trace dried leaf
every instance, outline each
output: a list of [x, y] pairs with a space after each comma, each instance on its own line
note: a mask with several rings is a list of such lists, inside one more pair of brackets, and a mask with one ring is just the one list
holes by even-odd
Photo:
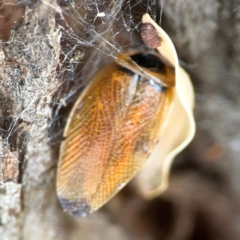
[[164, 130], [159, 142], [156, 146], [150, 157], [145, 164], [135, 179], [140, 192], [145, 196], [150, 198], [158, 195], [165, 191], [168, 186], [169, 178], [169, 173], [174, 157], [186, 147], [191, 141], [195, 133], [195, 122], [193, 117], [194, 97], [194, 93], [191, 81], [187, 73], [180, 67], [176, 51], [172, 42], [168, 35], [152, 20], [148, 14], [145, 14], [142, 19], [142, 23], [150, 23], [155, 29], [162, 43], [156, 48], [160, 54], [162, 56], [175, 67], [175, 85], [174, 90], [173, 105], [168, 119], [165, 123]]

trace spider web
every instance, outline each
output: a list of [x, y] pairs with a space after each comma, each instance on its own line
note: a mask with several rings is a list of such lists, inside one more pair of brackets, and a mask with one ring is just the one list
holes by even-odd
[[[60, 66], [57, 70], [57, 75], [62, 82], [58, 90], [53, 99], [52, 103], [54, 111], [49, 127], [50, 131], [50, 136], [49, 141], [54, 142], [58, 139], [62, 132], [62, 125], [72, 105], [82, 90], [89, 82], [94, 75], [104, 66], [110, 62], [114, 61], [117, 53], [122, 52], [126, 52], [134, 48], [142, 48], [143, 44], [140, 38], [139, 29], [142, 15], [147, 12], [156, 22], [157, 16], [161, 21], [162, 9], [162, 3], [158, 3], [154, 0], [58, 0], [60, 10], [50, 2], [46, 0], [40, 0], [51, 7], [56, 8], [56, 21], [61, 29], [62, 38], [61, 41], [61, 53]], [[26, 8], [34, 9], [39, 0], [3, 0], [0, 4], [0, 39], [4, 42], [8, 41], [12, 30], [22, 23]], [[7, 140], [13, 132], [17, 130], [17, 122], [21, 116], [21, 111], [14, 116], [11, 116], [12, 122], [7, 130], [5, 129], [3, 134]]]
[[[65, 0], [59, 3], [62, 7], [62, 15], [59, 15], [58, 22], [64, 29], [63, 34], [62, 55], [64, 58], [63, 62], [67, 65], [63, 69], [63, 73], [65, 84], [63, 84], [64, 89], [68, 89], [67, 92], [59, 91], [60, 96], [56, 98], [56, 103], [57, 107], [55, 112], [53, 124], [59, 123], [55, 120], [64, 115], [61, 114], [62, 105], [71, 105], [74, 100], [78, 97], [79, 93], [89, 82], [96, 72], [97, 72], [104, 66], [110, 62], [114, 61], [115, 56], [120, 52], [126, 52], [133, 48], [143, 47], [142, 41], [140, 40], [139, 27], [142, 15], [147, 12], [156, 20], [156, 17], [162, 15], [155, 0], [149, 0], [145, 1], [139, 0], [110, 0], [87, 0], [81, 1]], [[58, 99], [62, 99], [60, 105]]]

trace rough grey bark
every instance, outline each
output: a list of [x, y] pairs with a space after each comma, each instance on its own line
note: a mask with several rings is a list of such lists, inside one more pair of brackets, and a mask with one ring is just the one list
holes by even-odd
[[50, 170], [54, 164], [52, 160], [51, 150], [48, 139], [48, 126], [52, 111], [50, 106], [54, 92], [56, 91], [59, 85], [59, 81], [56, 77], [56, 68], [59, 62], [59, 51], [61, 34], [55, 23], [55, 10], [44, 4], [39, 4], [35, 10], [26, 10], [23, 23], [16, 28], [11, 34], [10, 38], [7, 42], [1, 43], [1, 71], [0, 75], [1, 83], [0, 91], [1, 101], [1, 132], [2, 136], [1, 167], [2, 172], [1, 185], [4, 202], [1, 202], [2, 208], [2, 223], [1, 230], [3, 239], [18, 239], [24, 236], [24, 239], [33, 238], [32, 231], [37, 230], [49, 240], [49, 231], [44, 230], [44, 222], [40, 220], [39, 215], [43, 214], [44, 210], [44, 198], [48, 203], [51, 198], [46, 196], [49, 190], [49, 184], [53, 185], [54, 170]]
[[[40, 240], [63, 239], [71, 240], [80, 239], [116, 239], [134, 239], [195, 240], [199, 239], [220, 240], [238, 240], [240, 236], [239, 229], [239, 177], [240, 167], [239, 163], [240, 147], [239, 115], [240, 63], [240, 5], [238, 0], [209, 0], [197, 1], [185, 0], [181, 1], [169, 0], [163, 2], [163, 15], [162, 24], [173, 40], [184, 67], [191, 74], [196, 91], [196, 107], [197, 133], [193, 142], [177, 159], [173, 168], [169, 189], [161, 197], [148, 201], [140, 198], [131, 184], [99, 211], [86, 218], [75, 219], [62, 212], [57, 201], [55, 190], [55, 181], [57, 158], [57, 147], [52, 145], [49, 133], [49, 125], [53, 116], [52, 102], [63, 83], [56, 70], [62, 67], [60, 60], [62, 30], [55, 19], [56, 14], [62, 15], [56, 1], [44, 0], [26, 11], [23, 20], [12, 33], [8, 42], [0, 42], [0, 155], [0, 235], [3, 240], [28, 239]], [[17, 9], [15, 19], [21, 19], [22, 10]], [[140, 19], [141, 12], [133, 10], [134, 17]], [[10, 30], [1, 28], [5, 33]]]

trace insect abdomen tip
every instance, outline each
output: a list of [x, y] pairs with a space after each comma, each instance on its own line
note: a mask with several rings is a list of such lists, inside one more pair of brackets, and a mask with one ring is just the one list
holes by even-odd
[[91, 211], [90, 206], [86, 203], [87, 202], [83, 200], [77, 201], [72, 201], [67, 199], [63, 197], [59, 197], [59, 200], [60, 204], [64, 210], [64, 211], [68, 212], [71, 215], [77, 217], [83, 217], [87, 215], [92, 212]]

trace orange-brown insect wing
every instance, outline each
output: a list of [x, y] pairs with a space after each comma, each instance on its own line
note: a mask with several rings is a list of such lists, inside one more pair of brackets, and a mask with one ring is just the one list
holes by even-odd
[[[93, 83], [82, 98], [76, 104], [72, 112], [69, 125], [65, 131], [66, 139], [61, 146], [60, 159], [58, 171], [57, 188], [58, 194], [62, 207], [73, 214], [79, 215], [83, 215], [91, 210], [91, 196], [95, 193], [99, 183], [101, 182], [103, 172], [109, 159], [112, 150], [113, 140], [115, 133], [116, 124], [119, 124], [118, 120], [124, 115], [124, 106], [128, 104], [131, 100], [133, 93], [129, 93], [129, 85], [131, 76], [129, 74], [122, 76], [121, 70], [117, 71], [115, 63], [113, 72], [113, 66], [104, 69], [104, 75], [100, 72], [94, 80], [93, 78]], [[78, 209], [83, 208], [83, 210]]]
[[81, 96], [75, 105], [70, 116], [65, 132], [66, 140], [62, 143], [61, 148], [57, 184], [57, 189], [60, 202], [63, 208], [73, 215], [82, 216], [97, 209], [101, 206], [127, 183], [141, 167], [147, 158], [158, 139], [161, 120], [164, 116], [164, 109], [169, 106], [166, 103], [169, 95], [167, 90], [154, 82], [138, 75], [118, 65], [114, 64], [102, 71], [94, 78], [91, 85]]
[[136, 173], [140, 169], [158, 140], [159, 132], [161, 121], [164, 116], [163, 110], [169, 106], [167, 101], [169, 101], [169, 94], [160, 88], [158, 84], [155, 84], [155, 89], [148, 80], [142, 81], [142, 80], [137, 84], [139, 85], [135, 96], [131, 104], [128, 108], [126, 115], [120, 126], [116, 126], [116, 137], [114, 140], [114, 146], [111, 152], [110, 159], [103, 175], [101, 183], [96, 192], [92, 197], [92, 209], [95, 210], [105, 203], [111, 197], [123, 187]]

